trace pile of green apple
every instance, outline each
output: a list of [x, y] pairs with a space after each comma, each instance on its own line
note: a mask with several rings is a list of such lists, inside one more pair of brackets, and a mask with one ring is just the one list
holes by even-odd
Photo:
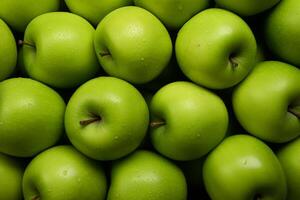
[[0, 0], [0, 200], [192, 200], [300, 200], [300, 0]]

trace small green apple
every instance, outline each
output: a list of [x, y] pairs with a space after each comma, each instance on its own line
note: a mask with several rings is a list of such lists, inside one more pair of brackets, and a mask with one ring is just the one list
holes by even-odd
[[234, 12], [241, 16], [250, 16], [258, 14], [265, 11], [270, 8], [277, 4], [280, 0], [215, 0], [217, 6]]
[[32, 156], [45, 149], [55, 144], [59, 139], [64, 131], [63, 124], [65, 104], [62, 98], [52, 89], [35, 80], [24, 78], [12, 78], [4, 81], [0, 82], [0, 152], [2, 152], [14, 156], [27, 157]]
[[111, 173], [111, 185], [109, 189], [107, 200], [187, 200], [187, 187], [185, 178], [183, 172], [176, 165], [159, 155], [149, 151], [139, 150], [125, 158], [114, 163]]
[[278, 143], [287, 142], [299, 136], [300, 134], [300, 70], [297, 68], [291, 65], [277, 61], [267, 61], [257, 64], [251, 74], [234, 90], [232, 101], [235, 114], [241, 125], [250, 133], [266, 141]]
[[208, 153], [211, 150], [224, 138], [228, 124], [228, 117], [227, 110], [222, 100], [216, 95], [210, 91], [199, 86], [193, 83], [177, 81], [169, 84], [161, 88], [152, 98], [150, 106], [150, 111], [152, 118], [150, 125], [151, 129], [150, 135], [153, 145], [157, 151], [170, 158], [177, 160], [190, 160], [197, 159]]
[[213, 200], [250, 200], [248, 199], [259, 200], [267, 199], [274, 200], [285, 200], [286, 194], [286, 182], [284, 173], [278, 159], [269, 147], [257, 138], [247, 135], [235, 135], [227, 138], [217, 147], [210, 153], [204, 163], [203, 170], [204, 183], [207, 191]]
[[60, 6], [60, 0], [1, 0], [0, 3], [0, 18], [2, 19], [14, 29], [20, 32], [24, 32], [29, 22], [36, 17], [44, 13], [58, 11]]
[[93, 40], [95, 29], [83, 18], [74, 14], [65, 12], [53, 12], [41, 15], [31, 21], [26, 29], [23, 44], [23, 55], [25, 68], [30, 77], [57, 88], [69, 88], [77, 86], [94, 77], [98, 72], [100, 68], [93, 47]]
[[277, 153], [278, 158], [282, 166], [286, 176], [287, 184], [287, 192], [288, 190], [287, 196], [287, 200], [295, 200], [300, 199], [300, 190], [299, 192], [300, 184], [300, 156], [299, 158], [300, 152], [300, 138], [298, 138], [289, 143], [282, 147], [281, 148]]
[[235, 85], [247, 76], [255, 63], [256, 49], [256, 43], [254, 35], [248, 25], [238, 16], [228, 11], [216, 8], [212, 8], [203, 11], [191, 18], [179, 31], [175, 47], [178, 64], [185, 75], [194, 82], [209, 88], [218, 89], [224, 89]]
[[25, 171], [23, 181], [23, 191], [25, 200], [99, 200], [103, 200], [105, 199], [107, 184], [105, 174], [100, 164], [86, 157], [72, 147], [66, 145], [64, 146], [57, 146], [49, 149], [39, 154], [30, 162]]
[[89, 157], [99, 160], [110, 160], [117, 159], [128, 154], [137, 148], [140, 144], [145, 136], [148, 127], [149, 119], [149, 113], [147, 105], [142, 95], [130, 84], [120, 79], [112, 77], [98, 77], [87, 82], [77, 89], [71, 98], [67, 106], [65, 116], [65, 126], [67, 134], [71, 142], [76, 148]]
[[81, 16], [85, 18], [89, 21], [95, 26], [97, 26], [100, 21], [110, 12], [116, 9], [124, 6], [128, 6], [132, 4], [132, 0], [64, 0], [66, 4], [70, 11]]
[[130, 6], [126, 6], [115, 10], [107, 15], [99, 24], [96, 30], [94, 44], [96, 53], [101, 64], [104, 69], [109, 75], [124, 79], [130, 82], [140, 84], [151, 81], [159, 75], [167, 65], [172, 55], [172, 44], [170, 36], [163, 24], [152, 14], [146, 10], [138, 7]]
[[298, 0], [282, 0], [275, 8], [270, 11], [268, 15], [265, 19], [265, 23], [263, 27], [266, 42], [269, 47], [270, 51], [272, 52], [289, 63], [300, 67], [300, 28], [299, 24], [300, 18], [300, 5]]
[[21, 200], [22, 198], [22, 182], [23, 172], [24, 170], [22, 164], [14, 158], [1, 153], [0, 154], [0, 175], [1, 179], [0, 184], [0, 200]]
[[159, 2], [156, 0], [134, 0], [135, 5], [143, 8], [147, 10], [148, 10], [159, 18], [168, 28], [173, 29], [180, 29], [186, 21], [188, 21], [192, 16], [196, 14], [202, 10], [206, 9], [209, 5], [210, 0], [160, 0]]
[[[17, 49], [15, 40], [13, 35], [11, 31], [4, 21], [3, 22], [0, 18], [0, 38], [1, 42], [0, 51], [0, 81], [1, 81], [7, 78], [13, 72], [16, 65], [17, 59]], [[1, 1], [0, 4], [1, 6]]]

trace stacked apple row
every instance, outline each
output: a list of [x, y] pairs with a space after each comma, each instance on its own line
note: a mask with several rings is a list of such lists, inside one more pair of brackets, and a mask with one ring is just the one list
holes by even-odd
[[[0, 6], [0, 105], [0, 199], [53, 200], [97, 199], [122, 200], [158, 200], [211, 199], [215, 200], [272, 199], [300, 199], [300, 165], [299, 161], [300, 147], [300, 44], [299, 20], [300, 4], [295, 0], [276, 0], [254, 1], [243, 0], [241, 4], [232, 1], [214, 0], [219, 8], [214, 8], [208, 0], [178, 1], [164, 0], [160, 4], [153, 0], [122, 1], [118, 0], [89, 3], [83, 1], [65, 0], [65, 5], [61, 7], [62, 1], [56, 0], [41, 1], [41, 7], [34, 1], [2, 0]], [[15, 8], [22, 8], [24, 12], [16, 12]]]

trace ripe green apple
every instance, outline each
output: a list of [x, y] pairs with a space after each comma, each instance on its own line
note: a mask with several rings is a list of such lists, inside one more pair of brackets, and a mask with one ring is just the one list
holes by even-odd
[[83, 18], [74, 14], [65, 12], [53, 12], [41, 15], [31, 21], [26, 30], [23, 43], [23, 55], [25, 68], [30, 77], [57, 88], [68, 88], [77, 86], [90, 79], [96, 75], [100, 68], [93, 47], [93, 40], [95, 29]]
[[14, 158], [1, 153], [0, 154], [0, 175], [1, 179], [0, 184], [0, 200], [21, 200], [22, 198], [22, 182], [23, 172], [24, 170], [22, 164]]
[[287, 184], [287, 192], [288, 190], [287, 196], [287, 200], [293, 200], [300, 199], [300, 190], [299, 192], [300, 184], [300, 156], [299, 158], [300, 152], [300, 138], [298, 138], [289, 143], [282, 147], [281, 148], [277, 153], [278, 158], [282, 166], [286, 176]]
[[115, 10], [106, 16], [99, 24], [96, 30], [94, 43], [95, 51], [102, 66], [109, 75], [124, 79], [130, 82], [138, 84], [149, 82], [159, 75], [167, 65], [172, 55], [172, 44], [170, 36], [163, 24], [152, 14], [146, 10], [138, 7], [130, 6], [126, 6]]
[[53, 145], [58, 141], [64, 130], [63, 123], [64, 118], [65, 104], [62, 98], [52, 89], [35, 80], [24, 78], [12, 78], [1, 82], [0, 85], [0, 152], [15, 156], [26, 157], [30, 157], [47, 148]]
[[149, 119], [149, 113], [147, 105], [142, 95], [130, 84], [120, 79], [112, 77], [100, 77], [91, 80], [80, 86], [72, 96], [67, 106], [65, 116], [65, 126], [67, 134], [71, 142], [76, 148], [89, 157], [99, 160], [113, 160], [125, 156], [137, 148], [145, 136], [148, 127]]
[[132, 0], [64, 0], [66, 4], [70, 11], [81, 16], [85, 18], [89, 21], [95, 26], [97, 26], [100, 21], [110, 12], [116, 9], [124, 6], [128, 6], [132, 4]]
[[194, 82], [209, 88], [218, 89], [222, 89], [230, 87], [238, 83], [245, 78], [252, 68], [255, 62], [256, 50], [256, 42], [253, 33], [247, 24], [238, 16], [228, 11], [216, 8], [211, 8], [201, 12], [188, 21], [179, 31], [175, 47], [178, 64], [185, 75]]
[[0, 3], [0, 18], [4, 20], [11, 27], [15, 30], [19, 31], [20, 32], [24, 32], [29, 22], [36, 17], [44, 13], [51, 12], [53, 12], [59, 10], [60, 4], [60, 0], [1, 0]]
[[170, 158], [177, 160], [192, 160], [197, 159], [208, 153], [211, 150], [224, 139], [228, 124], [228, 117], [227, 110], [222, 100], [216, 95], [210, 91], [199, 86], [193, 83], [188, 82], [178, 81], [169, 84], [160, 89], [152, 98], [150, 106], [150, 111], [152, 118], [150, 125], [151, 129], [150, 135], [153, 145], [157, 151]]
[[299, 24], [300, 18], [299, 11], [300, 13], [300, 5], [298, 0], [282, 0], [266, 17], [264, 26], [264, 33], [266, 42], [269, 47], [270, 51], [277, 55], [282, 59], [289, 63], [300, 67], [300, 28]]
[[187, 187], [185, 178], [183, 172], [173, 163], [161, 156], [152, 152], [143, 150], [138, 150], [124, 159], [114, 162], [111, 173], [111, 185], [108, 192], [107, 200], [186, 200], [187, 196]]
[[232, 99], [234, 111], [237, 118], [241, 125], [250, 133], [266, 141], [278, 143], [287, 142], [299, 136], [300, 134], [300, 70], [297, 68], [291, 65], [277, 61], [266, 61], [258, 64], [251, 73], [234, 91]]
[[273, 200], [285, 200], [286, 194], [286, 182], [284, 173], [278, 160], [270, 148], [260, 140], [252, 136], [246, 135], [235, 135], [227, 138], [216, 148], [210, 153], [204, 163], [203, 172], [204, 183], [207, 191], [213, 200], [247, 200], [251, 199], [256, 200], [268, 199]]
[[159, 18], [168, 28], [173, 29], [180, 29], [186, 21], [188, 21], [192, 16], [205, 9], [209, 6], [209, 1], [211, 0], [160, 0], [158, 4], [158, 0], [134, 0], [135, 5], [143, 8], [148, 10]]
[[[13, 72], [16, 65], [17, 59], [17, 49], [15, 40], [13, 34], [5, 22], [0, 19], [0, 37], [1, 41], [0, 52], [0, 81], [1, 81], [7, 78]], [[1, 11], [1, 7], [0, 5], [0, 9]], [[0, 4], [1, 6], [1, 1]]]
[[49, 149], [39, 154], [30, 162], [25, 171], [23, 181], [23, 191], [25, 200], [68, 200], [104, 200], [105, 198], [107, 186], [105, 174], [100, 164], [86, 157], [76, 150], [71, 146], [63, 145], [65, 146], [57, 146]]
[[241, 16], [250, 16], [258, 14], [265, 11], [270, 8], [277, 4], [280, 0], [215, 0], [217, 6], [234, 12]]

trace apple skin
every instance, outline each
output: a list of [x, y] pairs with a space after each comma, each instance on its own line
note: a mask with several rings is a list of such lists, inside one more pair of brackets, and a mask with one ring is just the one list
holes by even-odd
[[100, 63], [104, 69], [109, 75], [117, 77], [136, 84], [141, 84], [149, 82], [158, 76], [169, 63], [172, 53], [172, 44], [170, 36], [163, 24], [152, 14], [146, 10], [138, 7], [130, 6], [126, 6], [115, 10], [108, 14], [99, 24], [96, 30], [94, 42], [94, 47]]
[[1, 179], [0, 184], [0, 200], [21, 200], [23, 196], [22, 195], [22, 182], [23, 172], [24, 170], [22, 165], [19, 161], [14, 158], [4, 154], [0, 153], [0, 175]]
[[71, 12], [79, 15], [85, 18], [89, 21], [95, 26], [97, 26], [100, 21], [110, 12], [118, 8], [126, 6], [132, 5], [132, 0], [64, 0], [67, 6]]
[[226, 10], [215, 8], [211, 8], [203, 11], [191, 18], [180, 30], [177, 37], [175, 47], [177, 60], [180, 67], [183, 72], [189, 79], [198, 84], [213, 89], [221, 89], [228, 88], [235, 85], [247, 76], [255, 63], [256, 49], [256, 42], [253, 33], [246, 23], [238, 16]]
[[160, 0], [159, 3], [155, 0], [134, 0], [135, 5], [143, 8], [147, 10], [148, 10], [155, 15], [170, 29], [180, 29], [186, 21], [188, 21], [192, 16], [196, 14], [202, 10], [206, 9], [209, 5], [210, 0]]
[[271, 10], [265, 18], [265, 22], [263, 28], [266, 42], [271, 52], [275, 54], [285, 61], [298, 67], [300, 67], [300, 26], [299, 28], [300, 14], [299, 16], [300, 9], [299, 0], [282, 0], [275, 8]]
[[[147, 105], [142, 95], [130, 84], [120, 79], [112, 77], [100, 77], [88, 81], [77, 89], [71, 98], [67, 106], [65, 116], [65, 126], [68, 137], [73, 145], [84, 154], [92, 158], [99, 160], [113, 160], [125, 156], [137, 148], [140, 144], [145, 136], [148, 127], [149, 119], [149, 113]], [[89, 121], [91, 123], [84, 123]]]
[[[228, 114], [224, 103], [219, 97], [210, 91], [199, 86], [193, 83], [177, 81], [169, 84], [160, 89], [152, 98], [150, 106], [150, 111], [152, 119], [150, 124], [151, 130], [150, 135], [152, 143], [156, 150], [165, 156], [166, 156], [175, 160], [192, 160], [197, 159], [208, 153], [211, 150], [224, 139], [228, 124]], [[163, 123], [159, 125], [155, 125], [155, 123]]]
[[72, 147], [72, 146], [65, 145], [63, 146], [56, 146], [45, 151], [36, 156], [28, 165], [25, 171], [23, 181], [23, 189], [25, 200], [36, 200], [40, 199], [55, 200], [104, 200], [105, 198], [107, 186], [106, 179], [104, 171], [99, 163], [86, 157]]
[[0, 55], [0, 81], [4, 80], [5, 79], [11, 75], [16, 65], [17, 59], [17, 49], [15, 40], [13, 34], [7, 25], [4, 21], [0, 19], [0, 36], [1, 40]]
[[[41, 15], [30, 22], [25, 32], [23, 47], [23, 53], [25, 69], [29, 76], [35, 79], [57, 88], [68, 88], [75, 87], [96, 76], [100, 68], [93, 47], [93, 40], [95, 29], [83, 18], [75, 14], [64, 12], [53, 12]], [[32, 44], [28, 46], [26, 43]]]
[[299, 189], [300, 185], [300, 161], [299, 157], [300, 153], [300, 138], [298, 138], [286, 144], [282, 147], [281, 147], [277, 153], [278, 158], [282, 166], [286, 176], [287, 184], [287, 192], [288, 190], [287, 196], [287, 200], [293, 200], [300, 199], [300, 193]]
[[235, 135], [227, 138], [217, 147], [210, 153], [204, 163], [203, 172], [204, 183], [207, 191], [213, 200], [222, 200], [226, 199], [235, 200], [245, 200], [252, 199], [257, 200], [262, 199], [285, 200], [286, 194], [286, 182], [284, 173], [280, 164], [276, 156], [268, 146], [258, 139], [252, 136], [246, 135]]
[[187, 200], [187, 187], [184, 175], [180, 168], [165, 158], [152, 152], [143, 150], [138, 150], [132, 154], [114, 163], [111, 172], [111, 185], [109, 189], [107, 200], [179, 200]]
[[58, 11], [60, 7], [60, 0], [1, 0], [0, 3], [0, 18], [4, 20], [11, 27], [15, 30], [19, 31], [20, 32], [24, 32], [29, 22], [36, 17], [42, 14], [50, 12]]
[[251, 74], [234, 90], [232, 100], [234, 111], [238, 120], [245, 130], [259, 138], [269, 142], [278, 143], [287, 142], [299, 136], [300, 132], [300, 70], [292, 65], [277, 61], [267, 61], [257, 64]]
[[279, 0], [215, 0], [217, 6], [234, 12], [241, 16], [250, 16], [258, 14], [267, 10], [271, 8], [279, 2], [281, 1]]
[[65, 104], [62, 98], [52, 89], [35, 80], [24, 78], [13, 78], [0, 82], [0, 100], [1, 104], [0, 109], [0, 152], [13, 156], [26, 157], [30, 157], [47, 148], [55, 144], [60, 138], [64, 131], [63, 123], [64, 119]]

